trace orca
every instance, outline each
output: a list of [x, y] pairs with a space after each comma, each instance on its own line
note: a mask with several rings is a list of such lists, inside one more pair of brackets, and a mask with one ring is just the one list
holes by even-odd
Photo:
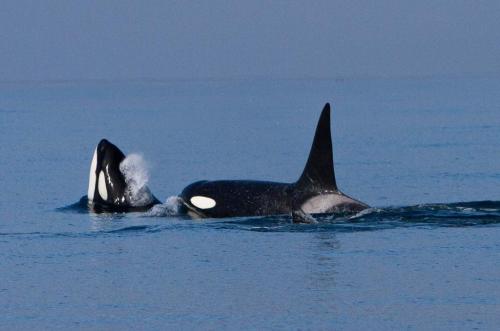
[[127, 178], [120, 167], [125, 159], [124, 153], [117, 147], [106, 139], [102, 139], [97, 146], [94, 152], [90, 169], [87, 199], [90, 210], [97, 213], [106, 212], [124, 212], [145, 211], [149, 209], [154, 205], [161, 202], [153, 196], [147, 186], [139, 187], [134, 187], [132, 182]]
[[294, 221], [310, 223], [315, 221], [309, 214], [340, 213], [355, 213], [368, 208], [368, 205], [350, 197], [339, 190], [336, 182], [334, 170], [330, 121], [330, 104], [326, 103], [321, 113], [308, 159], [302, 174], [295, 183], [282, 183], [265, 181], [243, 180], [235, 180], [199, 181], [191, 184], [182, 191], [180, 198], [189, 215], [196, 218], [215, 218], [249, 216], [261, 216], [287, 214], [291, 214]]

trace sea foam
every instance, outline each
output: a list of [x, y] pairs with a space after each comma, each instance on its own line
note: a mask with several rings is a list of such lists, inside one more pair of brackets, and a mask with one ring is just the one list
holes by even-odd
[[153, 196], [147, 186], [149, 179], [149, 173], [147, 164], [142, 155], [136, 154], [129, 154], [120, 164], [120, 170], [124, 176], [127, 187], [126, 194], [130, 204], [133, 206], [143, 206], [149, 204], [153, 201]]

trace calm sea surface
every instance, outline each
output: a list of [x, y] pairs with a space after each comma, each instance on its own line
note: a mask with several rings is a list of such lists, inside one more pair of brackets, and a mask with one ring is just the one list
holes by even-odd
[[[2, 83], [0, 91], [0, 330], [249, 329], [331, 329], [342, 330], [393, 329], [496, 330], [500, 322], [500, 78], [465, 78], [322, 80], [277, 80], [150, 82]], [[320, 217], [318, 225], [292, 225], [288, 217], [244, 218], [197, 221], [170, 215], [168, 203], [153, 212], [141, 214], [94, 215], [72, 204], [86, 193], [90, 161], [96, 144], [104, 136], [127, 153], [140, 153], [148, 164], [151, 191], [163, 201], [179, 193], [188, 183], [203, 179], [255, 179], [295, 182], [305, 165], [318, 116], [325, 102], [332, 102], [332, 128], [337, 182], [343, 191], [375, 207], [354, 217]]]

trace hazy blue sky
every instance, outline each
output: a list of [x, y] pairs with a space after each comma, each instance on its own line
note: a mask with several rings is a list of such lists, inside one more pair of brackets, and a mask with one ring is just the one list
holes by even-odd
[[260, 76], [286, 78], [373, 75], [384, 76], [480, 73], [500, 73], [500, 1], [295, 1], [126, 1], [21, 1], [2, 0], [0, 4], [0, 80], [88, 79], [171, 78], [231, 78]]

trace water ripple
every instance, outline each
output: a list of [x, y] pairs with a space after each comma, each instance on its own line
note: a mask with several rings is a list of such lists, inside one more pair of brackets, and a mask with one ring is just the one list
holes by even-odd
[[[124, 219], [124, 214], [110, 214], [102, 215], [102, 226], [96, 226], [92, 232], [78, 234], [91, 236], [104, 235], [130, 235], [187, 229], [206, 228], [217, 230], [237, 230], [263, 232], [345, 232], [374, 231], [405, 227], [419, 227], [424, 228], [447, 227], [492, 226], [500, 224], [500, 201], [474, 201], [444, 204], [425, 204], [410, 206], [371, 208], [354, 215], [347, 214], [339, 215], [324, 214], [315, 216], [318, 222], [317, 224], [293, 224], [290, 216], [284, 215], [261, 217], [242, 217], [218, 219], [192, 220], [187, 217], [170, 213], [153, 213], [149, 212], [129, 214]], [[88, 213], [86, 203], [80, 202], [57, 210], [62, 212]], [[45, 234], [34, 233], [29, 235], [43, 235]], [[58, 235], [76, 235], [66, 233]], [[141, 224], [136, 223], [141, 220]]]

